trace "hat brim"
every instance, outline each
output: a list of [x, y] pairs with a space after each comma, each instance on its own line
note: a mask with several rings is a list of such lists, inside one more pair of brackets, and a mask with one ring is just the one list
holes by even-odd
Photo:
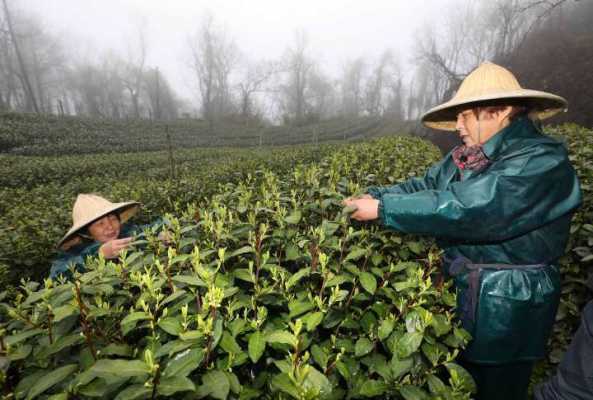
[[477, 105], [482, 104], [486, 106], [495, 101], [504, 103], [504, 99], [518, 102], [530, 108], [532, 113], [542, 120], [550, 117], [562, 111], [566, 111], [567, 107], [567, 101], [562, 97], [549, 93], [540, 91], [525, 89], [520, 90], [501, 92], [461, 99], [453, 99], [431, 109], [424, 114], [421, 119], [422, 123], [427, 127], [439, 130], [452, 131], [456, 131], [456, 125], [457, 113], [463, 108], [472, 105]]
[[141, 206], [141, 203], [133, 201], [129, 201], [131, 202], [116, 203], [111, 207], [90, 220], [81, 222], [71, 227], [64, 237], [57, 243], [57, 248], [64, 250], [67, 250], [62, 246], [67, 242], [75, 235], [96, 221], [111, 213], [118, 213], [122, 224], [129, 220], [134, 215], [135, 215]]

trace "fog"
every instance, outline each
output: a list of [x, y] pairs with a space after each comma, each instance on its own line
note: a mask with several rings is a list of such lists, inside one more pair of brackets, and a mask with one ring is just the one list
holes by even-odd
[[[300, 126], [328, 119], [369, 117], [412, 123], [428, 109], [450, 98], [466, 75], [484, 61], [492, 61], [511, 69], [525, 87], [552, 91], [567, 98], [572, 107], [567, 119], [589, 125], [593, 120], [588, 101], [593, 85], [589, 54], [593, 45], [593, 1], [561, 0], [513, 0], [339, 1], [207, 1], [107, 0], [99, 1], [51, 0], [1, 0], [9, 9], [0, 11], [0, 110], [9, 111], [77, 115], [115, 119], [147, 119], [204, 118], [213, 130], [217, 121], [233, 119], [258, 124], [287, 124]], [[11, 29], [10, 13], [15, 21]]]
[[305, 31], [309, 38], [312, 55], [331, 76], [338, 76], [345, 61], [359, 57], [367, 59], [376, 58], [387, 49], [392, 49], [407, 68], [411, 68], [411, 45], [414, 34], [423, 23], [438, 22], [439, 13], [456, 2], [448, 0], [403, 1], [375, 0], [364, 2], [357, 0], [281, 0], [230, 1], [178, 0], [165, 2], [161, 0], [21, 0], [9, 2], [15, 7], [37, 14], [48, 29], [68, 38], [68, 51], [77, 57], [86, 58], [100, 57], [101, 53], [112, 50], [124, 56], [136, 50], [140, 30], [144, 32], [147, 44], [147, 65], [161, 68], [179, 95], [195, 102], [199, 101], [190, 65], [188, 39], [197, 31], [204, 16], [210, 14], [232, 36], [240, 50], [251, 59], [278, 59], [292, 42], [297, 31]]

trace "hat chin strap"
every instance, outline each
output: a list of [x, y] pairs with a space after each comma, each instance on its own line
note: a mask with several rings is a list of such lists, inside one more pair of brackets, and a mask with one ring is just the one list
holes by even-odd
[[480, 107], [478, 107], [477, 110], [477, 114], [478, 132], [478, 145], [481, 145], [481, 121], [480, 117], [481, 113]]

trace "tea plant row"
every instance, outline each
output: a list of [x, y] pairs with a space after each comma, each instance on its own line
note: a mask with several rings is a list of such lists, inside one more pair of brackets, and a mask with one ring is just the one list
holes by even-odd
[[456, 300], [450, 285], [440, 279], [438, 250], [429, 241], [388, 231], [380, 226], [352, 223], [340, 204], [343, 198], [379, 181], [395, 182], [413, 174], [413, 168], [423, 168], [439, 154], [430, 145], [417, 139], [397, 138], [335, 149], [319, 162], [301, 163], [287, 169], [271, 169], [264, 166], [243, 172], [240, 180], [222, 181], [210, 197], [164, 218], [171, 242], [165, 247], [151, 230], [116, 265], [101, 259], [89, 260], [85, 274], [74, 273], [74, 281], [23, 282], [16, 296], [7, 297], [4, 304], [7, 317], [0, 341], [10, 363], [5, 374], [5, 386], [18, 398], [197, 398], [339, 399], [344, 398], [468, 398], [474, 387], [470, 376], [454, 361], [469, 337], [454, 321], [452, 310]]
[[206, 121], [193, 119], [179, 119], [168, 121], [134, 120], [113, 120], [79, 117], [62, 117], [47, 115], [0, 113], [0, 153], [24, 155], [60, 155], [117, 152], [136, 152], [166, 150], [171, 146], [175, 149], [185, 148], [230, 146], [235, 147], [249, 147], [319, 143], [331, 141], [347, 141], [371, 137], [380, 132], [387, 122], [377, 118], [339, 118], [301, 126], [272, 126], [251, 122], [227, 120], [220, 121], [211, 126]]

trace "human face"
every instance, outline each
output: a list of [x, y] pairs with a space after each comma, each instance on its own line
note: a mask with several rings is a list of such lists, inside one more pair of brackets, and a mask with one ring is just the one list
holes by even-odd
[[508, 117], [512, 107], [506, 107], [502, 110], [491, 112], [483, 108], [470, 108], [462, 110], [457, 114], [456, 129], [460, 137], [466, 146], [471, 146], [484, 143], [510, 123]]
[[116, 214], [110, 214], [103, 217], [91, 224], [88, 228], [88, 232], [93, 238], [95, 240], [101, 243], [105, 243], [112, 240], [117, 239], [119, 236], [121, 224], [119, 219]]

